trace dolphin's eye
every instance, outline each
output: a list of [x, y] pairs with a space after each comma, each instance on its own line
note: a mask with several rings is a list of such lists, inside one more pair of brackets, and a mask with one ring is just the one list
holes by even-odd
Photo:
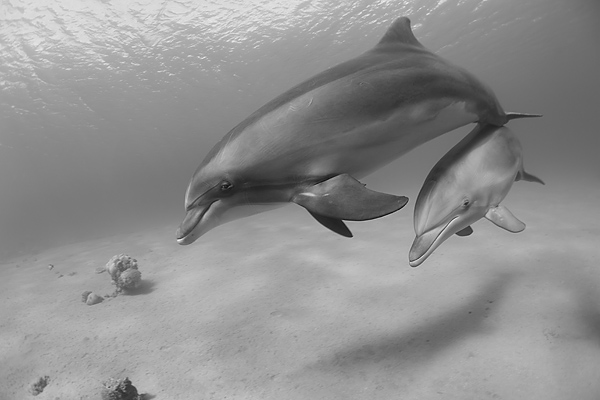
[[223, 193], [224, 192], [228, 191], [233, 188], [233, 184], [227, 181], [222, 181], [220, 185], [220, 189]]
[[462, 206], [464, 208], [466, 208], [470, 206], [470, 200], [468, 198], [464, 198], [466, 199], [463, 199]]

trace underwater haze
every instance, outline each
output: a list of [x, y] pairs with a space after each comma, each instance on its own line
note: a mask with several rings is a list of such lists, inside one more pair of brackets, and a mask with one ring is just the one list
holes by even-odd
[[[543, 118], [510, 124], [523, 143], [527, 168], [543, 177], [548, 185], [560, 185], [561, 180], [600, 182], [599, 140], [596, 118], [600, 105], [599, 3], [595, 0], [373, 1], [46, 1], [3, 0], [0, 12], [0, 254], [4, 259], [16, 254], [168, 222], [178, 223], [183, 216], [184, 193], [191, 174], [214, 144], [234, 126], [265, 103], [292, 86], [321, 71], [370, 49], [397, 16], [410, 16], [416, 37], [428, 48], [473, 73], [494, 90], [505, 110], [544, 114]], [[464, 128], [425, 145], [365, 180], [371, 187], [415, 199], [419, 186], [433, 164], [469, 130]]]
[[[0, 400], [93, 400], [127, 377], [144, 399], [335, 400], [600, 399], [600, 171], [598, 117], [600, 110], [600, 0], [378, 0], [374, 1], [302, 0], [0, 0]], [[409, 197], [406, 208], [371, 221], [347, 222], [355, 237], [347, 239], [324, 228], [299, 206], [293, 204], [216, 227], [188, 246], [178, 245], [175, 231], [185, 216], [184, 197], [190, 177], [214, 145], [236, 125], [273, 98], [315, 74], [371, 49], [398, 16], [409, 16], [416, 38], [426, 47], [475, 75], [494, 91], [505, 111], [542, 114], [542, 118], [518, 119], [506, 124], [522, 144], [525, 169], [546, 183], [515, 182], [503, 203], [528, 227], [514, 235], [487, 221], [475, 222], [470, 237], [449, 236], [418, 268], [410, 268], [408, 256], [415, 236], [413, 213], [420, 187], [437, 161], [475, 126], [465, 126], [420, 146], [360, 181], [372, 190]]]

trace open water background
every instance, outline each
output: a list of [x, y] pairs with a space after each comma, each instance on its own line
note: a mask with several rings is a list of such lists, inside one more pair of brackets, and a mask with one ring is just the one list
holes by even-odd
[[[523, 142], [527, 169], [554, 187], [563, 184], [576, 200], [591, 195], [585, 190], [600, 185], [600, 144], [597, 120], [600, 109], [600, 2], [593, 0], [532, 0], [300, 1], [296, 0], [132, 1], [46, 1], [0, 0], [0, 259], [41, 249], [167, 223], [176, 226], [183, 216], [183, 198], [189, 177], [212, 146], [235, 125], [273, 97], [318, 72], [357, 55], [374, 45], [397, 16], [410, 16], [416, 37], [427, 47], [471, 71], [494, 90], [506, 110], [545, 114], [541, 119], [517, 121], [509, 124]], [[467, 127], [426, 144], [367, 179], [371, 187], [416, 198], [418, 187], [433, 164], [471, 128]], [[599, 210], [589, 210], [590, 218], [600, 218]], [[540, 194], [539, 202], [558, 201]], [[563, 215], [552, 215], [548, 218], [569, 218]]]

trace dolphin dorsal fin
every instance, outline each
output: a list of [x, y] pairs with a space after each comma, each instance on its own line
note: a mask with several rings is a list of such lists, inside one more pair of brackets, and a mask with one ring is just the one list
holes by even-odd
[[417, 40], [412, 31], [411, 27], [411, 23], [408, 17], [401, 17], [396, 19], [388, 29], [385, 34], [379, 42], [377, 46], [383, 45], [400, 43], [418, 46], [423, 47], [421, 43]]
[[545, 183], [539, 178], [534, 175], [528, 173], [524, 170], [520, 170], [522, 171], [518, 171], [514, 181], [518, 181], [522, 180], [530, 182], [536, 182], [545, 185]]

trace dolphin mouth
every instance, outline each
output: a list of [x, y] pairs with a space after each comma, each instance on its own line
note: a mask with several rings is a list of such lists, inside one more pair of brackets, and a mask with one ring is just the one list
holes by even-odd
[[449, 236], [443, 234], [448, 231], [451, 224], [460, 217], [456, 216], [447, 223], [441, 227], [435, 228], [424, 233], [416, 237], [411, 247], [409, 254], [409, 265], [412, 267], [416, 267], [423, 263], [442, 242]]
[[213, 203], [211, 203], [206, 206], [199, 206], [195, 207], [188, 211], [184, 219], [180, 225], [176, 232], [176, 237], [178, 244], [183, 245], [191, 244], [197, 239], [198, 235], [194, 235], [194, 232]]

